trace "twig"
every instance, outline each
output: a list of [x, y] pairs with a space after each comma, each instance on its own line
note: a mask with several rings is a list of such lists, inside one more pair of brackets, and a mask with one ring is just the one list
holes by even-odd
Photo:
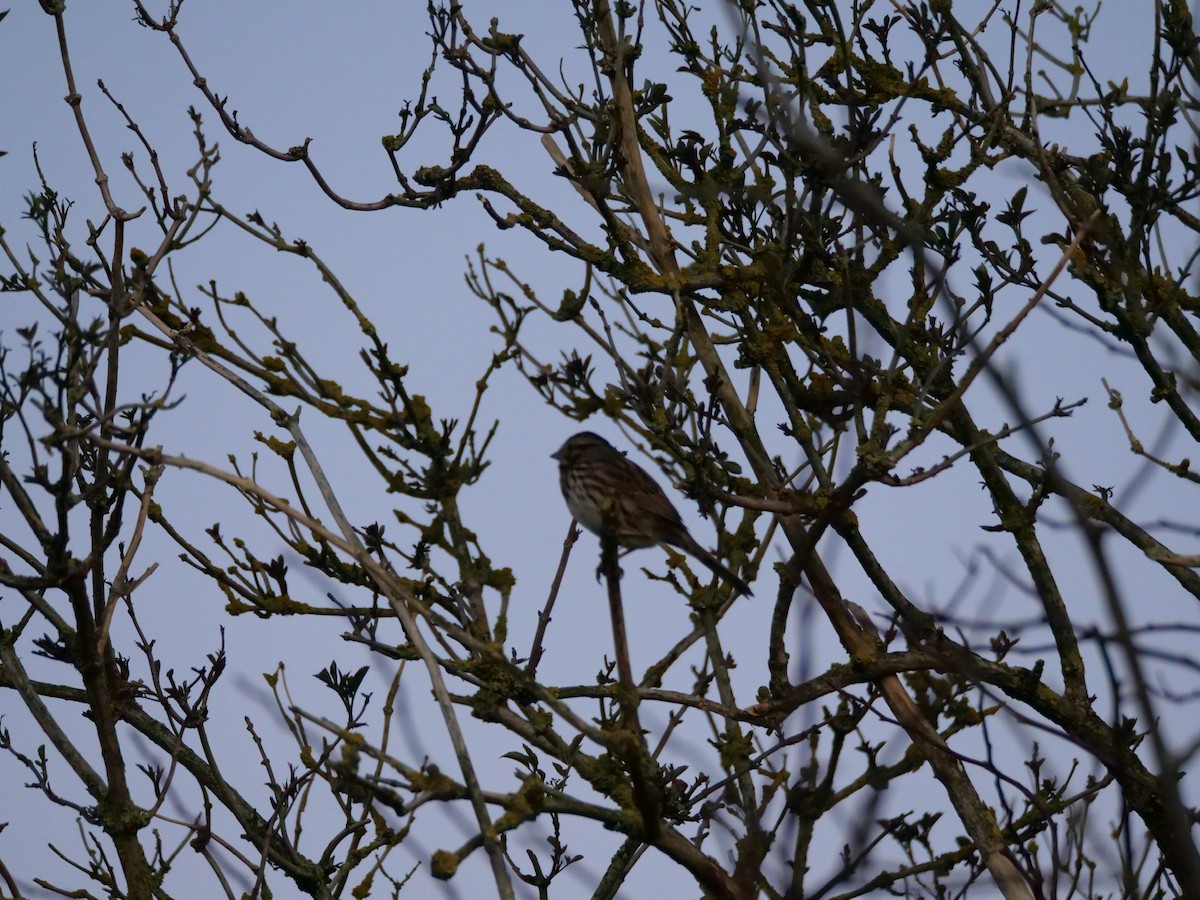
[[128, 596], [157, 569], [157, 562], [131, 584], [127, 582], [128, 572], [141, 543], [151, 504], [155, 486], [163, 471], [162, 466], [150, 468], [145, 474], [146, 488], [142, 496], [138, 517], [126, 551], [123, 556], [118, 570], [112, 581], [112, 586], [103, 616], [98, 626], [97, 655], [102, 657], [107, 644], [112, 617], [121, 598]]
[[544, 651], [543, 640], [551, 618], [551, 613], [556, 601], [566, 569], [572, 548], [578, 539], [581, 533], [577, 526], [577, 521], [573, 518], [563, 543], [563, 549], [558, 566], [545, 607], [538, 613], [538, 622], [534, 637], [526, 670], [532, 680], [536, 677], [536, 670]]
[[657, 785], [651, 771], [657, 768], [649, 754], [640, 723], [637, 709], [639, 701], [637, 686], [634, 682], [620, 588], [621, 573], [618, 562], [618, 545], [611, 537], [601, 536], [601, 571], [606, 581], [619, 683], [618, 700], [625, 740], [618, 744], [618, 751], [626, 764], [633, 786], [634, 802], [641, 816], [644, 839], [651, 843], [661, 834], [661, 799]]

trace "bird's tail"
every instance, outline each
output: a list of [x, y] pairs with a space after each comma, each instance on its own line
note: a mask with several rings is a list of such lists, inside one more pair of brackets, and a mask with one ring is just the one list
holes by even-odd
[[734, 587], [741, 595], [752, 596], [752, 591], [748, 585], [694, 540], [690, 535], [685, 532], [682, 539], [672, 542], [695, 558], [716, 575]]

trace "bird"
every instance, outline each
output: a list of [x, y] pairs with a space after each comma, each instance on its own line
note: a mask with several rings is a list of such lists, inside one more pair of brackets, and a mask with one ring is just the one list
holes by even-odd
[[684, 550], [743, 595], [752, 596], [749, 586], [700, 545], [690, 534], [676, 509], [653, 477], [596, 433], [581, 432], [569, 438], [551, 457], [559, 462], [560, 486], [569, 511], [584, 528], [602, 538], [610, 538], [623, 548], [638, 549], [663, 544]]

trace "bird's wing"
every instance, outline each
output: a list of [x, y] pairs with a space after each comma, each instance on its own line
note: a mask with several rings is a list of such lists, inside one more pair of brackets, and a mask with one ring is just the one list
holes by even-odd
[[629, 463], [627, 467], [627, 489], [632, 493], [637, 493], [641, 497], [639, 505], [647, 515], [659, 518], [670, 524], [683, 524], [680, 515], [661, 487], [652, 477], [636, 464]]

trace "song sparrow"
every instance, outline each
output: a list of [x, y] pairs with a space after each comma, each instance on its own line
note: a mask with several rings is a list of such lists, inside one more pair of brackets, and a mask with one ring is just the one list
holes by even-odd
[[751, 595], [750, 588], [695, 541], [684, 525], [678, 512], [653, 478], [597, 434], [582, 431], [568, 439], [551, 457], [559, 461], [561, 488], [569, 510], [579, 523], [595, 534], [614, 539], [620, 547], [636, 549], [668, 543], [685, 551], [745, 595]]

